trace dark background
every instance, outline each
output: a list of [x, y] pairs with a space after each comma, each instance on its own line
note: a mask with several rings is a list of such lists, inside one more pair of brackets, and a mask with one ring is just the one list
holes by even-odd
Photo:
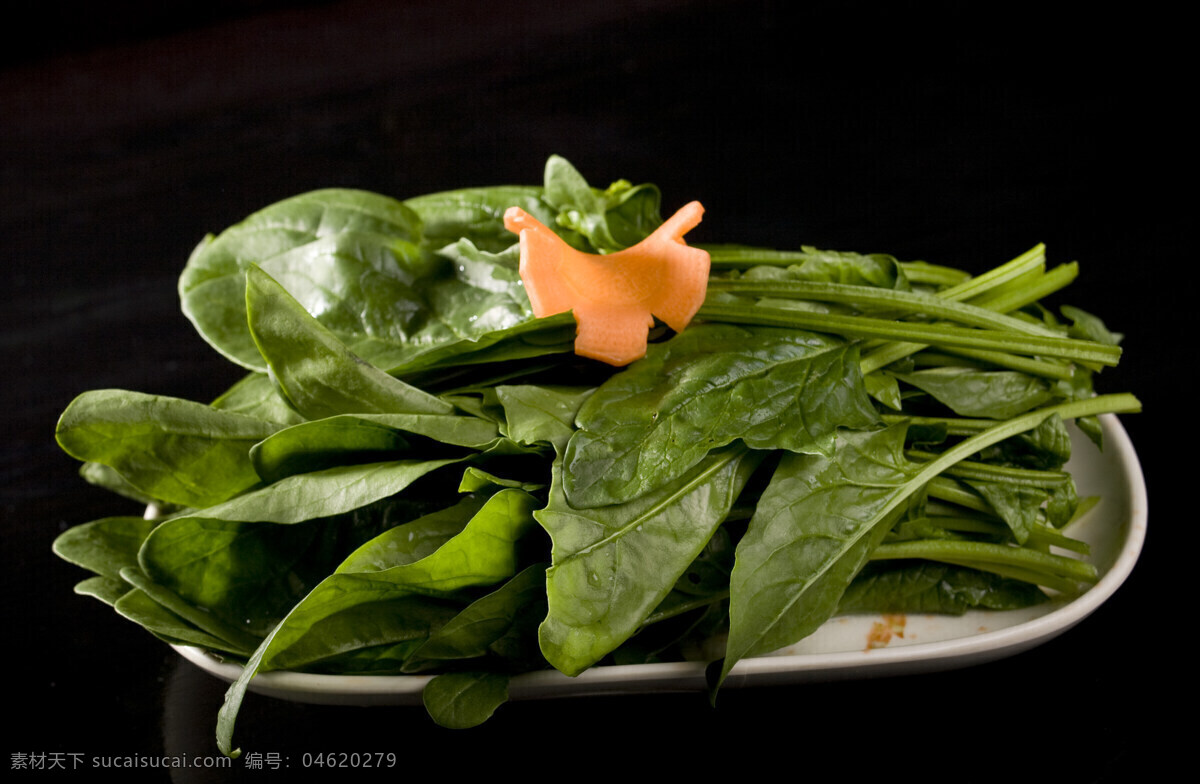
[[[1082, 275], [1067, 297], [1127, 335], [1123, 364], [1099, 378], [1101, 390], [1138, 393], [1147, 412], [1122, 418], [1142, 458], [1153, 506], [1151, 532], [1139, 567], [1113, 599], [1075, 630], [1033, 651], [985, 666], [939, 674], [727, 692], [714, 712], [701, 695], [656, 695], [509, 704], [481, 729], [456, 734], [432, 726], [420, 709], [317, 708], [250, 696], [239, 721], [241, 743], [267, 753], [394, 751], [423, 774], [505, 771], [548, 776], [719, 773], [732, 764], [748, 775], [810, 774], [817, 769], [855, 779], [915, 773], [983, 781], [1029, 773], [1033, 780], [1123, 781], [1170, 753], [1156, 693], [1181, 696], [1189, 653], [1179, 634], [1192, 610], [1170, 564], [1194, 515], [1179, 490], [1191, 427], [1174, 411], [1189, 386], [1181, 333], [1196, 317], [1182, 222], [1195, 203], [1194, 163], [1179, 108], [1188, 106], [1177, 21], [1148, 7], [1120, 17], [1056, 15], [1022, 4], [703, 2], [262, 2], [23, 4], [33, 24], [7, 26], [0, 65], [0, 250], [3, 267], [3, 508], [5, 644], [13, 728], [4, 735], [7, 753], [216, 754], [211, 735], [224, 687], [100, 604], [70, 591], [83, 572], [52, 557], [49, 543], [68, 526], [136, 509], [84, 484], [52, 439], [56, 417], [76, 393], [105, 386], [209, 400], [241, 375], [209, 349], [179, 312], [174, 284], [194, 243], [275, 200], [320, 186], [358, 187], [401, 197], [472, 185], [539, 182], [545, 157], [561, 153], [598, 186], [621, 177], [660, 184], [666, 212], [699, 198], [707, 219], [688, 239], [880, 252], [983, 271], [1045, 241], [1052, 262], [1081, 261]], [[245, 771], [247, 780], [279, 779], [283, 772]]]

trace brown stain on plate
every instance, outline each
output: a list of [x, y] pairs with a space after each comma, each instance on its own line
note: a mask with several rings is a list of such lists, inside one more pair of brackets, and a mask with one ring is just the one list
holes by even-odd
[[880, 621], [875, 622], [867, 636], [867, 650], [886, 647], [894, 638], [903, 639], [907, 619], [905, 614], [883, 614]]

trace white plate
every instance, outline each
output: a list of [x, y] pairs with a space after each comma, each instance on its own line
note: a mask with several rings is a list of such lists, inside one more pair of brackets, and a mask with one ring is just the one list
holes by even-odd
[[[1025, 610], [1000, 612], [974, 611], [955, 617], [928, 615], [886, 616], [853, 616], [832, 619], [807, 639], [769, 656], [739, 661], [725, 682], [724, 687], [791, 683], [950, 669], [989, 661], [1021, 652], [1057, 636], [1085, 618], [1111, 596], [1129, 575], [1144, 543], [1148, 510], [1144, 477], [1130, 439], [1114, 415], [1101, 416], [1106, 447], [1102, 454], [1072, 426], [1073, 456], [1067, 467], [1074, 475], [1080, 496], [1101, 495], [1102, 501], [1072, 526], [1070, 534], [1091, 544], [1091, 559], [1101, 574], [1099, 582], [1073, 601], [1053, 601]], [[705, 688], [703, 663], [668, 663], [664, 664], [594, 667], [573, 679], [551, 670], [518, 676], [510, 683], [510, 699], [526, 699], [622, 692], [696, 690]], [[271, 671], [253, 678], [250, 689], [261, 694], [305, 703], [361, 705], [417, 704], [429, 676], [327, 675]], [[230, 682], [240, 675], [240, 666], [220, 662], [197, 648], [175, 646], [181, 655], [216, 676]]]

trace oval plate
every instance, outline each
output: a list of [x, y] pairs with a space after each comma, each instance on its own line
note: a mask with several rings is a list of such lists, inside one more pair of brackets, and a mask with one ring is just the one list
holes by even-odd
[[[849, 616], [831, 619], [811, 636], [772, 655], [739, 661], [722, 686], [782, 684], [952, 669], [998, 659], [1029, 649], [1068, 630], [1107, 600], [1127, 578], [1140, 554], [1146, 533], [1148, 502], [1142, 469], [1127, 434], [1114, 415], [1101, 416], [1105, 447], [1103, 454], [1072, 426], [1073, 456], [1066, 468], [1075, 476], [1079, 497], [1101, 496], [1101, 502], [1072, 524], [1070, 535], [1088, 542], [1101, 579], [1085, 593], [1071, 601], [1053, 600], [1031, 608], [1004, 612], [972, 611], [960, 616], [917, 615]], [[703, 662], [594, 667], [573, 679], [551, 670], [513, 677], [509, 687], [510, 699], [529, 699], [623, 692], [700, 690], [706, 688]], [[254, 677], [249, 689], [262, 695], [315, 704], [378, 705], [420, 704], [422, 690], [431, 676], [329, 675], [271, 671]], [[180, 654], [213, 675], [230, 682], [239, 677], [241, 666], [220, 661], [198, 648], [173, 645]]]

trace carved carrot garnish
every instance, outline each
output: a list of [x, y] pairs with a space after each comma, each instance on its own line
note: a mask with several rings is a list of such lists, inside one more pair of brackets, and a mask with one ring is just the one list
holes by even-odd
[[685, 328], [704, 301], [711, 261], [707, 252], [688, 246], [682, 237], [702, 220], [703, 206], [695, 200], [680, 209], [649, 236], [630, 248], [606, 255], [589, 254], [574, 249], [543, 224], [518, 207], [510, 207], [505, 214], [505, 227], [520, 236], [520, 274], [534, 313], [538, 318], [573, 310], [577, 325], [575, 353], [621, 367], [645, 355], [649, 329], [656, 316], [678, 332]]

